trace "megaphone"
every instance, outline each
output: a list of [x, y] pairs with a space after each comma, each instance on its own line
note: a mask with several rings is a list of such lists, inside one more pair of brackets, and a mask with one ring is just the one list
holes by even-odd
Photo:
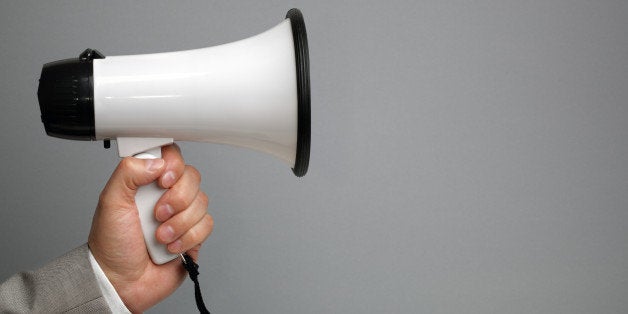
[[[103, 140], [105, 148], [109, 148], [111, 140], [116, 140], [119, 157], [161, 158], [161, 147], [177, 141], [192, 141], [216, 143], [248, 148], [275, 156], [289, 165], [296, 176], [304, 176], [308, 169], [310, 150], [310, 90], [308, 44], [303, 16], [298, 9], [291, 9], [280, 24], [258, 35], [236, 42], [205, 48], [163, 53], [106, 57], [96, 50], [87, 49], [77, 58], [62, 60], [44, 64], [38, 90], [42, 121], [48, 136], [74, 140]], [[164, 191], [154, 183], [139, 189], [136, 198], [146, 246], [154, 263], [162, 264], [177, 257], [156, 241], [155, 234], [158, 223], [154, 216], [154, 206]]]

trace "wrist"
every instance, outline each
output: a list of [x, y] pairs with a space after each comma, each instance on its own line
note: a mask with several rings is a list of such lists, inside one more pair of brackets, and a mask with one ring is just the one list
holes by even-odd
[[88, 248], [88, 257], [97, 282], [98, 286], [105, 301], [110, 308], [112, 312], [117, 313], [130, 313], [130, 311], [122, 300], [120, 296], [110, 280], [103, 269], [94, 256], [92, 251]]

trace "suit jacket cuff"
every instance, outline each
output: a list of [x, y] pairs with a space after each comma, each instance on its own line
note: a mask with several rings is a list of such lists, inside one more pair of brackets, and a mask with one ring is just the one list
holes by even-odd
[[106, 276], [104, 272], [101, 268], [91, 252], [91, 250], [88, 251], [89, 260], [93, 270], [99, 287], [104, 299], [108, 305], [114, 313], [120, 313], [129, 314], [131, 313], [126, 307], [113, 286]]

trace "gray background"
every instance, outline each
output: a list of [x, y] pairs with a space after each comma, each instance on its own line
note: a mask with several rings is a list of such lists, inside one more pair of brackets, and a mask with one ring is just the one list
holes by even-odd
[[[97, 196], [118, 161], [116, 150], [104, 150], [101, 143], [75, 142], [45, 137], [35, 94], [41, 66], [44, 62], [76, 56], [86, 47], [97, 48], [108, 56], [199, 48], [233, 41], [259, 33], [280, 22], [288, 8], [300, 7], [305, 16], [310, 46], [313, 113], [312, 156], [308, 176], [298, 180], [283, 163], [260, 153], [217, 145], [181, 143], [187, 161], [204, 174], [203, 188], [213, 199], [210, 207], [216, 226], [202, 253], [201, 283], [207, 303], [217, 313], [628, 313], [628, 1], [371, 1], [337, 2], [273, 1], [0, 1], [0, 86], [2, 157], [0, 188], [1, 203], [0, 281], [21, 269], [32, 269], [86, 241]], [[192, 284], [188, 282], [171, 297], [153, 309], [152, 313], [194, 312]]]

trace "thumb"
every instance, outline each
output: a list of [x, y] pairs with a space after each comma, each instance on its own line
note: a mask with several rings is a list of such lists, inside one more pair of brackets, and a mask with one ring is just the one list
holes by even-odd
[[165, 160], [160, 158], [154, 159], [142, 159], [131, 157], [125, 157], [119, 164], [111, 176], [101, 196], [101, 199], [108, 199], [112, 201], [120, 197], [129, 202], [133, 202], [137, 190], [140, 186], [149, 184], [157, 179], [165, 169]]

